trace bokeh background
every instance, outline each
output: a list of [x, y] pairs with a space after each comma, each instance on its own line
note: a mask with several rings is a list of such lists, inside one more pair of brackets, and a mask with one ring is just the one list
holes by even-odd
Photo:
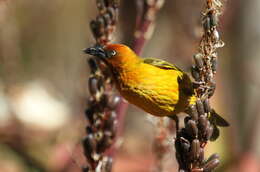
[[[94, 40], [90, 32], [88, 24], [97, 14], [95, 0], [0, 0], [0, 172], [36, 172], [40, 171], [57, 172], [78, 172], [84, 164], [84, 158], [79, 144], [84, 135], [84, 127], [86, 123], [83, 114], [88, 96], [87, 81], [89, 70], [86, 62], [87, 56], [82, 53], [82, 49], [93, 44]], [[207, 155], [217, 152], [221, 158], [221, 164], [217, 171], [260, 172], [260, 134], [259, 130], [260, 116], [260, 94], [259, 90], [260, 84], [259, 70], [260, 66], [260, 25], [258, 21], [260, 17], [260, 0], [225, 0], [225, 11], [220, 21], [220, 34], [226, 46], [219, 50], [220, 55], [217, 76], [217, 90], [211, 102], [213, 107], [231, 123], [231, 127], [222, 129], [220, 138], [216, 142], [208, 144]], [[143, 52], [143, 56], [159, 57], [175, 64], [188, 71], [192, 63], [192, 55], [196, 53], [201, 32], [200, 23], [200, 14], [204, 0], [166, 0], [165, 5], [158, 14], [154, 34], [151, 40], [147, 43]], [[152, 143], [156, 132], [155, 127], [147, 118], [146, 114], [137, 108], [130, 106], [125, 120], [124, 139], [115, 159], [114, 172], [147, 172], [153, 170], [154, 157], [152, 153]], [[120, 19], [115, 36], [114, 42], [119, 42], [132, 46], [136, 9], [134, 0], [121, 0]], [[176, 163], [173, 152], [166, 160], [171, 168], [164, 171], [176, 171]]]

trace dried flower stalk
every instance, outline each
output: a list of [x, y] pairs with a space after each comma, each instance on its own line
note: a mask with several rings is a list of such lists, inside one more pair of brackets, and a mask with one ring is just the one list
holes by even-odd
[[[94, 172], [110, 172], [112, 169], [112, 157], [106, 154], [107, 150], [111, 147], [114, 141], [116, 135], [117, 119], [115, 111], [117, 105], [120, 99], [119, 97], [114, 95], [112, 90], [113, 86], [111, 74], [110, 72], [103, 62], [96, 58], [93, 57], [88, 60], [88, 62], [90, 69], [89, 85], [88, 86], [90, 94], [90, 97], [88, 101], [88, 107], [85, 112], [86, 117], [88, 120], [88, 124], [86, 127], [86, 132], [87, 134], [83, 141], [84, 154], [88, 162], [88, 166], [83, 168], [82, 171]], [[118, 14], [118, 2], [115, 0], [96, 0], [97, 8], [98, 6], [99, 13], [95, 20], [90, 21], [90, 27], [93, 35], [96, 40], [96, 44], [100, 45], [104, 45], [111, 41], [112, 35], [114, 31], [117, 20]]]
[[225, 120], [218, 116], [214, 110], [211, 107], [209, 103], [209, 99], [214, 93], [216, 85], [214, 81], [214, 75], [216, 74], [218, 53], [215, 50], [224, 46], [224, 43], [220, 40], [219, 33], [217, 29], [219, 16], [222, 11], [222, 3], [218, 0], [206, 0], [206, 8], [202, 14], [202, 23], [204, 31], [199, 47], [199, 52], [194, 57], [195, 65], [191, 68], [192, 75], [195, 81], [194, 83], [197, 100], [195, 105], [191, 105], [188, 112], [189, 116], [186, 117], [184, 122], [185, 126], [184, 128], [177, 132], [175, 143], [176, 153], [176, 157], [179, 164], [179, 171], [183, 172], [198, 171], [209, 172], [216, 168], [220, 162], [218, 154], [212, 154], [206, 161], [204, 155], [205, 147], [208, 141], [217, 139], [219, 132], [217, 126], [226, 126], [228, 125]]

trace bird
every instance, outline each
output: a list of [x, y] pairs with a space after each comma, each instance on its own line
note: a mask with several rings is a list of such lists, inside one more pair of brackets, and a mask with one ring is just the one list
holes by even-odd
[[166, 116], [171, 118], [178, 122], [177, 114], [185, 111], [188, 105], [195, 104], [196, 98], [192, 82], [189, 75], [175, 65], [160, 59], [154, 58], [140, 58], [132, 49], [125, 45], [121, 44], [109, 44], [105, 46], [97, 45], [84, 50], [85, 53], [99, 58], [107, 64], [111, 71], [113, 76], [112, 77], [115, 82], [116, 87], [122, 97], [132, 104], [142, 109], [146, 112], [152, 115], [162, 117]]

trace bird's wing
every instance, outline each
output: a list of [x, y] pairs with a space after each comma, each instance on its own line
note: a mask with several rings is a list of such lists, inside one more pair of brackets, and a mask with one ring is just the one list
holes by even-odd
[[149, 64], [155, 66], [159, 68], [171, 70], [175, 70], [183, 72], [182, 71], [182, 70], [174, 65], [163, 60], [154, 58], [145, 58], [143, 61], [144, 63]]
[[180, 75], [178, 77], [178, 81], [180, 85], [180, 89], [181, 89], [183, 93], [190, 96], [194, 94], [194, 90], [192, 84], [192, 83], [188, 75], [179, 68], [176, 66], [163, 60], [154, 58], [145, 58], [143, 61], [144, 63], [152, 65], [162, 69], [171, 70], [175, 70], [180, 72]]

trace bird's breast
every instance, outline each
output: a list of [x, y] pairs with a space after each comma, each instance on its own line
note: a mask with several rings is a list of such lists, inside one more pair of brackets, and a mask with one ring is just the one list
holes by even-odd
[[141, 64], [141, 65], [132, 70], [123, 70], [119, 72], [116, 77], [117, 82], [117, 88], [122, 96], [128, 101], [149, 113], [153, 115], [160, 116], [165, 116], [172, 115], [176, 110], [176, 106], [179, 102], [179, 88], [178, 77], [183, 74], [179, 71], [173, 70], [167, 70], [156, 67], [146, 64]]

